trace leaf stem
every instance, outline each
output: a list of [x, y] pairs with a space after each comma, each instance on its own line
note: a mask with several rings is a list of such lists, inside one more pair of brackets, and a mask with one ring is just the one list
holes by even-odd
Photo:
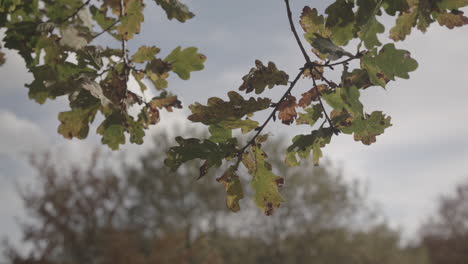
[[285, 0], [285, 4], [286, 4], [288, 18], [291, 29], [299, 46], [304, 57], [307, 63], [311, 63], [311, 62], [310, 58], [305, 50], [303, 45], [301, 41], [295, 28], [294, 23], [292, 17], [292, 12], [291, 12], [289, 0]]
[[[314, 76], [312, 74], [312, 77], [314, 88], [317, 93], [318, 96], [317, 97], [324, 114], [326, 119], [328, 122], [330, 126], [330, 127], [335, 135], [338, 135], [339, 131], [339, 130], [335, 128], [331, 120], [328, 115], [321, 98], [321, 94], [317, 86]], [[316, 70], [316, 72], [320, 72], [314, 68], [312, 68]]]

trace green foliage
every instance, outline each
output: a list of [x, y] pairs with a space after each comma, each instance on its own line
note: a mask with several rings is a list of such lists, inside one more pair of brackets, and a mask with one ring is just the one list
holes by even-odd
[[307, 135], [298, 135], [292, 139], [293, 144], [288, 147], [285, 161], [288, 166], [296, 166], [300, 164], [297, 160], [297, 155], [302, 159], [309, 158], [311, 151], [313, 154], [313, 163], [317, 166], [321, 157], [323, 156], [322, 149], [327, 144], [329, 144], [333, 134], [332, 128], [321, 128]]
[[[238, 187], [238, 170], [243, 165], [252, 176], [251, 186], [255, 191], [254, 201], [268, 215], [283, 201], [278, 191], [281, 177], [275, 175], [266, 159], [266, 154], [260, 147], [269, 138], [263, 131], [270, 121], [278, 119], [285, 125], [309, 125], [311, 130], [310, 134], [296, 136], [286, 152], [286, 165], [295, 166], [299, 164], [298, 158], [307, 158], [312, 155], [313, 164], [318, 165], [324, 147], [331, 142], [332, 137], [341, 133], [353, 135], [354, 139], [369, 146], [390, 126], [390, 118], [380, 111], [368, 113], [360, 99], [362, 93], [376, 86], [385, 88], [397, 78], [408, 79], [418, 65], [408, 51], [400, 49], [394, 42], [403, 40], [415, 29], [424, 32], [434, 22], [450, 29], [468, 24], [468, 19], [460, 9], [468, 5], [467, 0], [335, 0], [320, 14], [316, 8], [304, 6], [299, 19], [306, 40], [311, 46], [316, 59], [311, 58], [296, 30], [289, 0], [284, 0], [291, 28], [304, 59], [295, 78], [290, 80], [290, 74], [278, 69], [272, 61], [266, 65], [255, 59], [255, 66], [243, 77], [240, 92], [261, 94], [277, 85], [288, 86], [279, 100], [266, 97], [246, 99], [236, 91], [228, 91], [229, 101], [216, 97], [209, 98], [206, 105], [198, 103], [190, 105], [189, 121], [205, 124], [212, 135], [207, 139], [177, 137], [178, 146], [170, 148], [165, 163], [174, 170], [190, 160], [202, 160], [199, 177], [203, 177], [210, 168], [224, 166], [231, 168], [218, 180], [226, 186], [228, 208], [236, 212], [242, 193]], [[188, 80], [194, 72], [204, 69], [205, 56], [196, 47], [180, 48], [166, 51], [150, 44], [139, 47], [133, 54], [129, 54], [128, 43], [140, 32], [144, 17], [143, 13], [146, 2], [142, 0], [108, 0], [88, 1], [80, 0], [34, 1], [0, 0], [0, 28], [5, 31], [2, 47], [18, 51], [35, 79], [27, 85], [29, 98], [41, 104], [59, 97], [69, 98], [70, 109], [59, 114], [58, 132], [66, 138], [85, 139], [94, 120], [100, 114], [104, 119], [95, 132], [102, 136], [102, 143], [115, 150], [127, 142], [142, 144], [146, 130], [157, 123], [175, 108], [182, 108], [182, 103], [176, 95], [170, 94], [168, 78], [172, 72], [183, 80]], [[165, 11], [167, 18], [185, 22], [195, 15], [179, 0], [156, 0], [153, 2]], [[149, 101], [128, 89], [128, 83], [132, 76], [143, 91], [153, 88], [162, 93]], [[108, 34], [116, 42], [104, 48], [95, 44], [102, 34]], [[390, 42], [384, 43], [383, 13], [391, 25], [389, 32]], [[308, 82], [310, 90], [299, 94], [294, 89], [299, 81]], [[253, 114], [267, 110], [271, 111], [263, 123], [253, 119]], [[240, 129], [243, 134], [252, 133], [248, 140], [237, 140], [233, 129]], [[342, 70], [341, 78], [335, 81], [328, 78], [332, 70]], [[5, 62], [4, 53], [0, 52], [0, 65]], [[135, 109], [137, 114], [128, 113], [130, 108]]]
[[197, 48], [193, 47], [187, 48], [181, 51], [181, 47], [178, 47], [172, 51], [164, 60], [174, 67], [171, 69], [182, 79], [187, 81], [190, 77], [190, 72], [202, 70], [204, 67], [203, 63], [207, 58], [202, 54], [197, 53]]
[[365, 55], [361, 60], [361, 67], [367, 70], [370, 79], [373, 84], [385, 87], [387, 82], [390, 80], [394, 81], [396, 77], [407, 79], [409, 78], [409, 72], [416, 70], [418, 65], [416, 61], [410, 57], [409, 51], [396, 49], [394, 44], [387, 44], [381, 48], [379, 52], [375, 50]]

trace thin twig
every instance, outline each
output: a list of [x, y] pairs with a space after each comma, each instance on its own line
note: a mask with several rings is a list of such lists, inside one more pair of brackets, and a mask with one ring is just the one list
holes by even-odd
[[290, 7], [289, 0], [285, 0], [287, 11], [287, 13], [291, 29], [301, 50], [304, 57], [307, 63], [311, 63], [310, 57], [308, 55], [304, 48], [300, 39], [295, 28], [294, 23], [292, 17], [292, 13]]
[[[128, 62], [127, 45], [126, 40], [124, 34], [122, 34], [122, 41], [121, 39], [122, 47], [122, 57], [124, 61], [125, 66], [127, 67], [128, 66]], [[125, 5], [124, 0], [120, 0], [120, 19], [122, 19], [125, 15]]]
[[257, 128], [257, 132], [248, 142], [238, 153], [239, 157], [242, 155], [247, 148], [255, 143], [255, 140], [260, 134], [269, 122], [276, 114], [281, 103], [290, 93], [305, 70], [305, 67], [304, 67], [300, 69], [300, 71], [296, 77], [291, 83], [289, 88], [288, 89], [283, 95], [275, 106], [272, 112], [266, 120], [261, 126]]
[[[312, 77], [314, 88], [317, 93], [318, 96], [317, 97], [324, 114], [329, 124], [332, 129], [333, 133], [337, 135], [339, 132], [339, 130], [335, 128], [331, 120], [328, 115], [321, 98], [321, 94], [317, 86], [314, 76], [312, 74]], [[316, 71], [318, 72], [317, 69]]]
[[353, 60], [357, 58], [360, 58], [362, 56], [359, 52], [356, 56], [350, 57], [347, 59], [340, 62], [332, 63], [332, 64], [316, 65], [318, 66], [327, 67], [331, 67], [344, 64], [348, 63], [348, 62]]
[[60, 22], [58, 23], [60, 24], [65, 23], [63, 22], [69, 21], [67, 20], [77, 15], [80, 10], [81, 12], [81, 8], [82, 9], [92, 1], [90, 0], [88, 0], [85, 2], [79, 7], [70, 15], [64, 19]]
[[[314, 70], [320, 75], [321, 79], [322, 80], [326, 82], [329, 87], [330, 85], [330, 88], [336, 88], [336, 84], [330, 81], [326, 78], [324, 76], [318, 69], [315, 68], [317, 67], [312, 67], [312, 70]], [[315, 79], [313, 79], [313, 80], [315, 84]]]
[[103, 34], [108, 31], [118, 23], [120, 22], [120, 18], [118, 19], [113, 23], [109, 26], [104, 29], [99, 33], [93, 36], [92, 39], [93, 40]]

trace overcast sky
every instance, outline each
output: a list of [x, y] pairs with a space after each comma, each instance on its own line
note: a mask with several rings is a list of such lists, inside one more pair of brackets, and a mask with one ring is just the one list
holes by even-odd
[[[352, 136], [341, 135], [323, 150], [326, 156], [344, 169], [346, 177], [360, 179], [369, 184], [370, 199], [380, 204], [383, 211], [393, 226], [402, 228], [406, 236], [411, 236], [424, 218], [435, 209], [437, 197], [441, 194], [450, 192], [456, 184], [468, 177], [468, 123], [466, 119], [468, 108], [466, 101], [468, 97], [468, 28], [449, 30], [433, 24], [425, 35], [415, 31], [404, 43], [397, 43], [397, 47], [409, 50], [419, 63], [417, 71], [410, 74], [411, 79], [392, 82], [386, 91], [376, 87], [363, 91], [362, 96], [367, 112], [382, 110], [392, 117], [393, 126], [385, 131], [384, 135], [378, 137], [376, 145], [366, 146], [353, 141]], [[174, 21], [168, 22], [164, 14], [150, 0], [145, 13], [145, 21], [141, 34], [129, 44], [132, 50], [143, 44], [160, 46], [163, 57], [177, 45], [198, 47], [208, 58], [204, 71], [193, 73], [191, 80], [185, 82], [170, 77], [169, 90], [178, 95], [186, 106], [196, 101], [206, 103], [207, 95], [226, 98], [227, 91], [237, 89], [243, 76], [253, 67], [255, 59], [275, 62], [278, 67], [293, 76], [303, 64], [303, 59], [289, 29], [283, 1], [279, 0], [241, 0], [233, 1], [185, 1], [198, 16], [184, 24]], [[32, 78], [25, 68], [21, 57], [7, 50], [7, 64], [0, 68], [1, 87], [0, 92], [0, 179], [0, 236], [5, 235], [18, 239], [20, 232], [15, 216], [23, 216], [21, 203], [14, 186], [31, 183], [35, 172], [26, 163], [25, 153], [58, 148], [63, 153], [74, 153], [63, 157], [75, 162], [85, 156], [100, 141], [93, 131], [86, 141], [67, 140], [57, 134], [57, 113], [68, 109], [65, 100], [48, 101], [45, 105], [39, 105], [29, 99], [24, 84], [30, 82]], [[152, 130], [152, 134], [162, 129], [171, 128], [174, 123], [188, 123], [184, 120], [185, 110], [162, 118], [167, 119]], [[308, 130], [274, 124], [266, 128], [275, 135], [306, 133]], [[312, 1], [295, 0], [292, 6], [296, 23], [304, 5], [313, 5]], [[295, 88], [297, 95], [311, 87], [305, 79]], [[278, 87], [266, 94], [279, 99], [284, 88]], [[130, 146], [131, 151], [140, 152], [146, 146]], [[108, 44], [111, 40], [103, 37], [100, 44]], [[386, 36], [382, 36], [380, 40], [387, 41]], [[316, 6], [321, 12], [324, 6]]]

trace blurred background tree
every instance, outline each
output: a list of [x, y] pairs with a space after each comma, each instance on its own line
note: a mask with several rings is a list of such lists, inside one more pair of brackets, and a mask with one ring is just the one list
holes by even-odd
[[442, 196], [440, 199], [437, 213], [422, 226], [420, 231], [423, 245], [427, 247], [432, 264], [457, 264], [468, 263], [468, 180], [457, 186], [454, 194]]
[[[223, 202], [225, 194], [224, 187], [214, 180], [215, 175], [208, 175], [197, 182], [199, 164], [193, 163], [185, 165], [176, 173], [171, 172], [163, 165], [162, 154], [172, 143], [169, 136], [162, 134], [154, 138], [153, 148], [139, 157], [138, 165], [129, 165], [122, 159], [119, 170], [111, 164], [105, 164], [105, 153], [95, 151], [89, 165], [64, 169], [54, 162], [50, 155], [33, 155], [32, 164], [39, 173], [39, 186], [23, 190], [21, 194], [31, 218], [28, 222], [23, 224], [24, 242], [30, 246], [29, 252], [11, 246], [4, 252], [12, 264], [77, 264], [88, 263], [92, 264], [200, 263], [342, 263], [354, 264], [427, 263], [426, 252], [421, 247], [402, 247], [400, 234], [380, 219], [377, 212], [366, 199], [364, 187], [356, 181], [348, 182], [343, 179], [341, 171], [329, 163], [317, 168], [310, 163], [294, 168], [286, 168], [280, 156], [270, 156], [271, 163], [286, 180], [281, 192], [287, 203], [271, 217], [264, 216], [249, 199], [240, 200], [242, 209], [237, 215], [230, 212]], [[278, 139], [267, 152], [275, 153], [285, 145]]]

